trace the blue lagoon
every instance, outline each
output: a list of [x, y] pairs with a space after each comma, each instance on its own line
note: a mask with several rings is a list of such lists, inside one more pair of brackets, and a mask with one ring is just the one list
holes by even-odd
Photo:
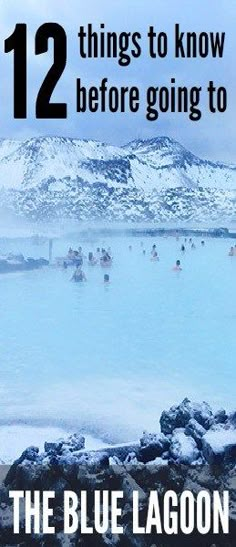
[[[1, 304], [0, 325], [0, 415], [1, 425], [21, 423], [90, 433], [107, 441], [123, 441], [137, 439], [144, 429], [157, 430], [160, 411], [187, 396], [196, 400], [207, 400], [215, 407], [233, 408], [235, 401], [236, 370], [235, 366], [236, 346], [235, 328], [236, 312], [235, 282], [236, 276], [236, 257], [227, 257], [231, 241], [226, 239], [220, 240], [207, 239], [205, 247], [201, 247], [200, 240], [196, 239], [196, 250], [192, 250], [187, 242], [185, 255], [180, 252], [181, 241], [174, 238], [143, 238], [143, 248], [140, 238], [121, 237], [90, 242], [60, 240], [54, 241], [54, 256], [65, 255], [70, 244], [77, 248], [81, 243], [85, 254], [99, 246], [111, 246], [114, 262], [109, 272], [111, 281], [107, 288], [103, 283], [104, 269], [99, 265], [92, 267], [83, 262], [88, 282], [79, 284], [69, 282], [73, 271], [51, 267], [40, 271], [0, 276], [0, 300]], [[47, 254], [47, 245], [34, 246], [27, 242], [1, 241], [1, 252], [13, 250], [36, 257]], [[155, 242], [161, 262], [150, 262], [150, 251]], [[177, 258], [181, 260], [183, 271], [179, 273], [171, 271]]]

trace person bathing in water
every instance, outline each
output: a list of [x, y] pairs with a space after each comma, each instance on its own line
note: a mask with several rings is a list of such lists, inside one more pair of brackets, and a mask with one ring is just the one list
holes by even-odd
[[230, 256], [236, 256], [236, 244], [234, 247], [232, 245], [228, 254]]
[[152, 247], [151, 254], [153, 257], [153, 254], [157, 252], [156, 245], [155, 243]]
[[173, 268], [173, 271], [182, 271], [181, 263], [180, 260], [177, 260], [176, 263]]
[[77, 282], [81, 282], [86, 281], [86, 277], [84, 273], [81, 268], [81, 266], [77, 266], [75, 271], [71, 279], [71, 281]]
[[106, 267], [111, 265], [112, 263], [112, 258], [108, 252], [104, 249], [102, 249], [102, 255], [100, 261], [101, 266], [102, 266]]
[[159, 259], [157, 251], [153, 251], [155, 252], [152, 252], [151, 259], [151, 261], [159, 261]]
[[92, 265], [96, 265], [97, 264], [97, 260], [95, 256], [94, 257], [93, 252], [89, 252], [88, 257], [88, 264], [94, 266]]
[[159, 257], [157, 251], [156, 245], [155, 243], [152, 247], [151, 254], [151, 260], [154, 261], [158, 261], [159, 259]]
[[108, 274], [105, 274], [104, 277], [104, 285], [106, 285], [110, 284], [110, 278]]

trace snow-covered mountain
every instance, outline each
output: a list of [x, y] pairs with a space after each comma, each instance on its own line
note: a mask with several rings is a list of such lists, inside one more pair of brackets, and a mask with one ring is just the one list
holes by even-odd
[[236, 166], [202, 160], [187, 150], [177, 142], [167, 137], [160, 137], [147, 140], [136, 140], [122, 147], [118, 147], [91, 140], [87, 141], [60, 137], [41, 137], [23, 141], [0, 140], [0, 207], [9, 209], [22, 216], [35, 219], [68, 218], [87, 219], [168, 221], [176, 219], [191, 220], [219, 220], [235, 218], [236, 188]]

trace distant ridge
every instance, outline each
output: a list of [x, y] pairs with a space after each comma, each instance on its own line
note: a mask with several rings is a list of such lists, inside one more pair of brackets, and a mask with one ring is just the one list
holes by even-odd
[[233, 220], [235, 216], [236, 190], [236, 166], [201, 159], [174, 140], [168, 137], [158, 137], [146, 140], [135, 140], [122, 147], [115, 146], [92, 140], [82, 140], [64, 137], [48, 137], [33, 138], [23, 141], [1, 139], [0, 144], [0, 207], [5, 208], [21, 216], [34, 219], [75, 218], [83, 220], [96, 219], [141, 221], [200, 220]]

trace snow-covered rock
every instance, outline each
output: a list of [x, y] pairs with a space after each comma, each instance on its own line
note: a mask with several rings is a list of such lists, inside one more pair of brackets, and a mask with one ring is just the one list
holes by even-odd
[[205, 433], [206, 433], [206, 429], [199, 423], [193, 417], [188, 423], [185, 429], [186, 436], [187, 435], [193, 437], [199, 449], [202, 447], [202, 438]]
[[215, 413], [214, 418], [214, 422], [217, 424], [223, 424], [227, 421], [228, 417], [226, 411], [224, 409], [220, 409]]
[[197, 421], [200, 425], [206, 429], [209, 429], [214, 422], [213, 413], [209, 405], [204, 402], [200, 404], [191, 402], [187, 397], [180, 405], [173, 406], [167, 411], [163, 411], [160, 420], [160, 424], [162, 433], [166, 434], [170, 434], [177, 428], [185, 428], [189, 422], [189, 421], [193, 419]]
[[139, 456], [141, 460], [145, 463], [149, 461], [154, 460], [159, 457], [168, 450], [170, 443], [169, 439], [165, 435], [161, 433], [155, 434], [144, 432], [142, 438], [141, 436], [140, 443], [141, 447], [139, 452]]
[[74, 452], [83, 449], [85, 446], [85, 437], [81, 435], [75, 434], [68, 436], [68, 439], [61, 439], [55, 442], [45, 442], [44, 448], [46, 453], [51, 453], [59, 455], [66, 451]]
[[198, 459], [200, 454], [195, 441], [192, 437], [186, 435], [185, 430], [180, 428], [175, 430], [172, 435], [170, 447], [169, 451], [170, 455], [177, 463], [182, 464], [191, 464]]
[[213, 428], [206, 433], [203, 438], [203, 454], [207, 461], [212, 464], [217, 464], [221, 463], [225, 460], [230, 461], [234, 461], [236, 464], [236, 429], [232, 428], [227, 429], [223, 426], [218, 426], [218, 428]]
[[232, 426], [236, 428], [236, 411], [232, 413], [229, 416], [229, 422]]

